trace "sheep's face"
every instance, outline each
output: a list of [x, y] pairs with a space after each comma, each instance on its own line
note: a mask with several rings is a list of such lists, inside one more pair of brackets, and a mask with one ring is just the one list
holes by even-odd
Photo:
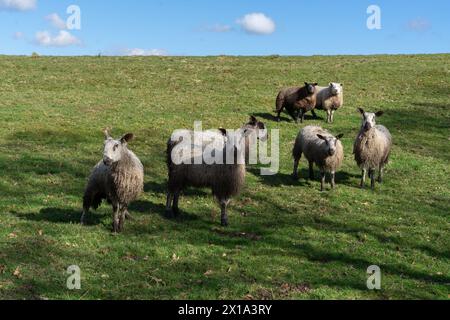
[[243, 128], [242, 127], [244, 136], [248, 136], [256, 132], [256, 136], [259, 140], [263, 141], [267, 141], [268, 137], [268, 131], [264, 123], [256, 119], [256, 117], [252, 116], [251, 116], [249, 121]]
[[328, 155], [329, 156], [333, 156], [336, 154], [337, 150], [337, 146], [338, 142], [343, 136], [343, 134], [341, 134], [335, 137], [331, 136], [326, 136], [326, 137], [319, 134], [317, 137], [325, 142], [326, 148], [326, 152]]
[[116, 140], [111, 137], [107, 131], [105, 131], [105, 138], [103, 156], [103, 162], [105, 165], [110, 166], [118, 162], [122, 159], [122, 156], [127, 149], [127, 143], [132, 140], [134, 136], [130, 133], [123, 136], [120, 140]]
[[376, 125], [376, 118], [382, 116], [384, 112], [380, 111], [376, 113], [370, 113], [366, 112], [361, 108], [357, 109], [359, 110], [363, 118], [362, 121], [362, 126], [361, 126], [364, 131], [368, 131], [375, 127]]
[[307, 90], [308, 94], [312, 95], [313, 94], [316, 92], [316, 85], [317, 87], [318, 83], [309, 83], [305, 82], [305, 86]]
[[329, 84], [331, 91], [331, 92], [333, 95], [337, 95], [341, 94], [342, 90], [342, 84], [336, 83], [330, 83], [330, 86]]

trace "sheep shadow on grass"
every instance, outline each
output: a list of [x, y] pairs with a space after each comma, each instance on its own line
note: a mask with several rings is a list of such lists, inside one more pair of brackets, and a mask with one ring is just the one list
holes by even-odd
[[[147, 181], [144, 185], [144, 192], [147, 193], [151, 193], [165, 196], [167, 193], [168, 188], [166, 183], [148, 182]], [[210, 194], [200, 189], [192, 188], [188, 188], [182, 192], [183, 197], [184, 196], [209, 196]]]
[[[277, 122], [277, 118], [275, 114], [267, 113], [255, 113], [254, 116], [258, 118], [262, 118], [266, 120]], [[294, 123], [295, 121], [286, 113], [282, 113], [280, 116], [280, 122], [289, 122]], [[305, 121], [316, 120], [325, 120], [322, 116], [318, 115], [316, 119], [311, 113], [310, 115], [309, 113], [305, 115]]]
[[[50, 207], [50, 208], [42, 208], [38, 214], [28, 213], [12, 213], [21, 219], [30, 220], [28, 221], [45, 222], [67, 224], [75, 224], [80, 223], [81, 218], [82, 210], [65, 209], [59, 208]], [[96, 225], [101, 224], [102, 220], [106, 215], [91, 210], [86, 216], [86, 225]]]
[[178, 222], [196, 220], [199, 218], [196, 215], [190, 214], [180, 209], [180, 214], [176, 217], [168, 217], [165, 210], [166, 209], [164, 205], [150, 202], [150, 201], [139, 200], [131, 203], [129, 207], [129, 210], [131, 214], [134, 212], [138, 212], [142, 214], [157, 214], [163, 218], [169, 220]]

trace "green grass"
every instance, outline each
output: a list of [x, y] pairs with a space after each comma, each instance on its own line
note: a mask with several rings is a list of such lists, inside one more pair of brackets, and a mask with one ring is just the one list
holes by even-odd
[[[448, 299], [450, 280], [450, 165], [450, 55], [419, 55], [415, 56], [293, 57], [212, 57], [208, 58], [158, 57], [132, 58], [99, 57], [58, 58], [0, 57], [0, 299], [239, 299], [243, 298], [314, 299]], [[239, 128], [251, 114], [258, 116], [272, 129], [280, 128], [281, 173], [273, 177], [260, 177], [254, 167], [249, 169], [244, 193], [231, 203], [229, 229], [220, 228], [220, 210], [207, 190], [189, 190], [180, 203], [183, 214], [177, 221], [163, 218], [165, 197], [166, 169], [164, 160], [165, 142], [175, 128], [193, 128], [193, 120], [203, 120], [204, 128]], [[301, 83], [307, 80], [325, 84], [331, 81], [343, 82], [345, 87], [345, 107], [337, 112], [335, 124], [329, 125], [322, 120], [307, 120], [305, 124], [319, 124], [335, 133], [344, 133], [345, 162], [337, 178], [337, 190], [320, 193], [318, 181], [292, 181], [289, 175], [292, 169], [291, 148], [301, 126], [288, 121], [275, 123], [270, 116], [279, 87]], [[115, 137], [130, 131], [138, 136], [131, 146], [146, 166], [145, 193], [130, 209], [136, 220], [127, 221], [124, 234], [111, 235], [111, 208], [105, 205], [89, 217], [89, 227], [80, 227], [81, 197], [90, 169], [101, 157], [103, 139], [102, 130], [112, 126]], [[358, 189], [359, 171], [352, 157], [352, 144], [360, 125], [359, 105], [370, 111], [385, 110], [380, 122], [391, 130], [395, 144], [384, 184], [373, 191]], [[65, 269], [73, 263], [81, 267], [83, 288], [79, 291], [67, 291]], [[382, 291], [369, 291], [366, 287], [366, 268], [376, 264], [382, 269]], [[301, 175], [305, 178], [306, 162], [301, 163]]]

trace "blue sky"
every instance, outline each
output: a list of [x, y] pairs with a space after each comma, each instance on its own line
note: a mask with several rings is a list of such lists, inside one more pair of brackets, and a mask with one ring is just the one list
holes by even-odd
[[[415, 1], [399, 0], [349, 0], [343, 1], [309, 0], [243, 0], [237, 1], [215, 0], [164, 0], [154, 1], [132, 0], [0, 0], [0, 54], [28, 55], [34, 52], [47, 55], [143, 55], [159, 54], [178, 55], [267, 55], [271, 54], [290, 55], [306, 55], [404, 53], [450, 53], [450, 0]], [[81, 11], [81, 30], [67, 30], [64, 23], [69, 15], [65, 12], [70, 5], [78, 5]], [[366, 25], [368, 6], [374, 4], [381, 8], [381, 30], [369, 30]]]

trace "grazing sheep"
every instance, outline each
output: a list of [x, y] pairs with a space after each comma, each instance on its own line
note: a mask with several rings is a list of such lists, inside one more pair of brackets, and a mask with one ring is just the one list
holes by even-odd
[[383, 115], [382, 111], [375, 113], [367, 113], [361, 108], [357, 108], [363, 117], [362, 125], [354, 145], [354, 151], [355, 159], [358, 165], [362, 170], [361, 188], [364, 188], [365, 184], [366, 175], [368, 171], [371, 182], [372, 191], [375, 187], [375, 170], [378, 169], [379, 173], [378, 182], [382, 184], [383, 176], [383, 169], [388, 162], [392, 146], [392, 137], [388, 129], [381, 125], [376, 125], [376, 118]]
[[[268, 131], [264, 123], [260, 121], [255, 117], [251, 116], [248, 123], [244, 125], [241, 129], [241, 131], [245, 138], [245, 163], [248, 165], [250, 162], [250, 157], [254, 158], [257, 154], [252, 154], [251, 155], [252, 151], [257, 151], [256, 145], [258, 139], [262, 141], [267, 141], [268, 137]], [[256, 164], [256, 163], [250, 163], [252, 164]]]
[[81, 222], [84, 225], [85, 217], [91, 207], [97, 209], [104, 198], [113, 206], [113, 232], [117, 233], [123, 230], [125, 217], [130, 217], [128, 213], [128, 206], [132, 201], [136, 200], [143, 190], [144, 172], [143, 165], [134, 153], [127, 148], [127, 143], [135, 137], [131, 133], [124, 135], [120, 140], [114, 140], [109, 134], [105, 129], [105, 138], [103, 158], [94, 168], [90, 176], [83, 198], [83, 212]]
[[[167, 160], [169, 181], [168, 182], [168, 191], [166, 209], [166, 214], [170, 217], [178, 215], [179, 213], [178, 203], [180, 192], [189, 186], [198, 187], [207, 187], [211, 188], [213, 194], [220, 204], [221, 208], [221, 222], [222, 226], [227, 226], [228, 222], [227, 207], [232, 197], [239, 194], [244, 183], [246, 171], [245, 166], [245, 161], [238, 161], [238, 153], [237, 143], [242, 143], [242, 135], [236, 134], [227, 134], [226, 129], [220, 129], [223, 138], [217, 139], [213, 142], [207, 140], [203, 140], [200, 145], [195, 145], [192, 131], [184, 130], [182, 134], [173, 137], [168, 141], [167, 150]], [[207, 162], [204, 156], [207, 149], [212, 150], [210, 145], [214, 145], [214, 149], [210, 153], [218, 157], [217, 161], [211, 162]]]
[[294, 163], [294, 168], [293, 175], [294, 179], [298, 179], [298, 170], [299, 162], [303, 152], [309, 163], [309, 175], [310, 179], [314, 179], [313, 167], [314, 163], [320, 168], [321, 174], [321, 191], [323, 191], [325, 182], [326, 172], [331, 172], [331, 186], [334, 190], [335, 184], [335, 174], [342, 164], [344, 156], [343, 146], [340, 140], [343, 136], [343, 133], [335, 137], [320, 127], [316, 126], [307, 126], [298, 134], [293, 151]]
[[[336, 110], [343, 106], [343, 85], [336, 83], [330, 83], [328, 87], [316, 87], [317, 93], [316, 106], [315, 108], [319, 110], [323, 110], [327, 112], [327, 123], [334, 123], [334, 114]], [[313, 114], [315, 113], [313, 109]]]
[[275, 113], [277, 113], [277, 121], [280, 122], [280, 115], [284, 108], [289, 114], [297, 123], [300, 121], [303, 123], [304, 119], [304, 115], [309, 111], [313, 111], [315, 107], [316, 103], [316, 89], [317, 83], [310, 84], [306, 82], [304, 87], [298, 87], [286, 88], [280, 91], [277, 97], [276, 102], [276, 108]]

